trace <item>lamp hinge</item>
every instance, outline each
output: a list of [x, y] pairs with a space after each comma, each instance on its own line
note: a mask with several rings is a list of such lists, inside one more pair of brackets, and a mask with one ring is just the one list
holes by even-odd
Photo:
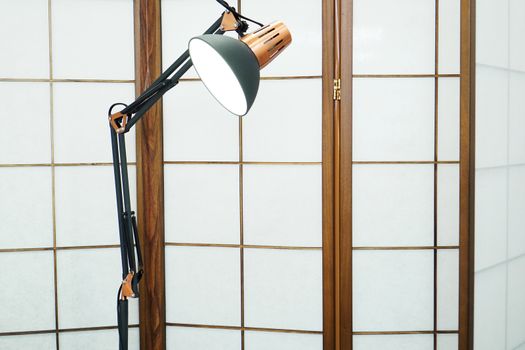
[[333, 98], [336, 102], [337, 101], [341, 100], [341, 79], [334, 79], [333, 94]]

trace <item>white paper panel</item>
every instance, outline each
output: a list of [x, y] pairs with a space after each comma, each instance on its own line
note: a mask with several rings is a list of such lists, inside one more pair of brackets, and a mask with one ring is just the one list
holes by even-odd
[[[54, 88], [54, 141], [55, 163], [112, 162], [111, 144], [108, 117], [108, 110], [111, 105], [116, 102], [131, 103], [134, 99], [134, 88], [133, 84], [116, 83], [112, 84], [104, 83], [55, 83]], [[135, 131], [126, 134], [128, 157], [130, 162], [135, 160]], [[115, 112], [121, 107], [116, 107]]]
[[417, 79], [373, 78], [375, 79], [360, 78], [353, 80], [353, 154], [354, 160], [391, 160], [395, 161], [406, 160], [433, 160], [434, 150], [434, 80], [425, 78]]
[[525, 71], [525, 43], [523, 40], [523, 34], [525, 31], [525, 2], [521, 0], [509, 0], [509, 52], [510, 68], [516, 70]]
[[[163, 68], [167, 69], [183, 52], [187, 50], [189, 40], [194, 37], [202, 34], [222, 15], [224, 8], [214, 1], [202, 0], [161, 0], [162, 38], [162, 56]], [[184, 77], [198, 77], [193, 67]], [[236, 1], [230, 1], [231, 6], [237, 6]]]
[[179, 327], [168, 326], [166, 337], [167, 349], [174, 350], [241, 350], [241, 332], [234, 330], [214, 329]]
[[183, 82], [164, 97], [164, 160], [204, 160], [235, 161], [239, 160], [239, 119], [231, 114], [219, 104], [200, 81]]
[[[60, 333], [60, 349], [65, 350], [111, 350], [118, 349], [119, 345], [119, 336], [117, 330], [104, 330], [100, 331], [72, 332]], [[128, 346], [129, 346], [128, 350], [139, 350], [140, 346], [139, 332], [138, 328], [130, 328], [129, 331]]]
[[[116, 298], [118, 289], [122, 280], [120, 249], [109, 249], [66, 250], [57, 252], [58, 294], [59, 328], [71, 328], [105, 326], [116, 325]], [[138, 324], [138, 300], [129, 300], [130, 324]]]
[[508, 150], [508, 73], [504, 70], [480, 66], [478, 66], [476, 72], [476, 166], [478, 168], [495, 166], [499, 166], [507, 164]]
[[321, 161], [322, 131], [322, 112], [321, 79], [310, 79], [308, 80], [293, 80], [261, 81], [257, 98], [249, 114], [243, 118], [243, 159], [249, 161]]
[[240, 326], [240, 263], [239, 250], [232, 248], [200, 247], [166, 247], [166, 322], [177, 323], [221, 325]]
[[[53, 69], [54, 77], [59, 78], [127, 79], [134, 79], [134, 37], [133, 14], [133, 1], [125, 0], [110, 0], [102, 1], [80, 0], [52, 0]], [[71, 112], [71, 117], [79, 121], [78, 116], [73, 114], [79, 110], [78, 105]], [[89, 102], [81, 105], [89, 105]]]
[[509, 162], [512, 164], [525, 164], [525, 137], [523, 137], [523, 132], [525, 129], [525, 100], [523, 97], [525, 93], [525, 73], [511, 71], [509, 74], [509, 118]]
[[454, 334], [441, 334], [437, 336], [437, 350], [458, 350], [458, 335]]
[[244, 257], [245, 261], [244, 266], [245, 273], [244, 280], [245, 304], [245, 325], [249, 327], [257, 327], [287, 329], [322, 330], [322, 256], [321, 251], [313, 251], [250, 249], [245, 249]]
[[2, 226], [0, 230], [0, 248], [50, 247], [53, 243], [52, 200], [52, 188], [51, 169], [47, 167], [37, 167], [33, 168], [23, 167], [10, 167], [0, 169], [0, 221]]
[[7, 350], [54, 350], [56, 349], [56, 335], [53, 333], [49, 334], [24, 335], [20, 336], [4, 336], [0, 337], [0, 348]]
[[[55, 167], [55, 193], [57, 246], [65, 246], [119, 244], [119, 238], [113, 170], [111, 166], [76, 166], [72, 167]], [[129, 175], [132, 210], [136, 209], [135, 201], [136, 195], [136, 171], [135, 166], [129, 166]]]
[[[260, 72], [264, 76], [298, 76], [321, 75], [322, 65], [322, 0], [293, 0], [289, 1], [271, 0], [262, 1], [256, 0], [242, 0], [242, 13], [247, 16], [265, 24], [278, 20], [283, 21], [288, 27], [292, 36], [292, 44], [273, 61]], [[259, 27], [251, 25], [252, 31]]]
[[438, 100], [438, 160], [459, 160], [460, 123], [460, 83], [459, 78], [440, 78], [438, 84], [438, 89], [439, 93]]
[[323, 350], [323, 337], [319, 334], [297, 334], [289, 333], [267, 332], [253, 332], [247, 331], [245, 334], [245, 348], [252, 350], [265, 350], [269, 349], [276, 350]]
[[525, 343], [525, 298], [524, 294], [525, 286], [525, 257], [522, 257], [513, 261], [509, 262], [508, 269], [508, 287], [507, 326], [507, 344], [508, 348], [512, 349], [524, 343]]
[[485, 169], [476, 171], [475, 225], [476, 229], [475, 250], [476, 271], [506, 260], [507, 239], [507, 170], [503, 168], [496, 168], [494, 169]]
[[429, 330], [433, 328], [433, 251], [353, 251], [353, 326], [355, 331], [400, 331]]
[[505, 265], [501, 265], [494, 268], [481, 272], [476, 273], [474, 293], [475, 291], [474, 332], [474, 345], [476, 350], [484, 350], [505, 349], [506, 307], [506, 269]]
[[28, 252], [0, 253], [0, 264], [3, 268], [2, 275], [2, 287], [0, 291], [0, 332], [44, 330], [55, 329], [55, 315], [53, 269], [53, 252], [47, 251], [43, 252]]
[[353, 37], [354, 41], [353, 56], [354, 73], [358, 74], [429, 73], [434, 73], [435, 32], [435, 10], [434, 1], [401, 0], [397, 1], [385, 0], [355, 0], [353, 4], [353, 20], [354, 24]]
[[459, 250], [439, 250], [437, 257], [437, 329], [442, 330], [458, 330], [459, 308]]
[[525, 215], [523, 215], [525, 208], [525, 166], [517, 166], [509, 168], [508, 206], [508, 258], [512, 258], [521, 255], [525, 254]]
[[437, 223], [438, 245], [459, 245], [459, 203], [460, 199], [459, 192], [459, 165], [453, 164], [442, 164], [438, 165], [437, 180]]
[[461, 5], [460, 1], [454, 0], [439, 0], [439, 36], [438, 40], [439, 44], [438, 53], [438, 68], [440, 74], [456, 74], [460, 73], [460, 5]]
[[239, 166], [235, 165], [165, 165], [165, 209], [166, 241], [170, 242], [201, 243], [220, 243], [239, 244], [240, 234], [240, 217], [239, 180]]
[[364, 336], [353, 336], [353, 350], [429, 350], [433, 350], [433, 335], [380, 335], [376, 336], [372, 335], [366, 335]]
[[433, 245], [433, 165], [353, 165], [353, 246], [395, 246], [418, 245]]
[[244, 244], [272, 245], [311, 246], [322, 246], [322, 216], [321, 165], [245, 165], [244, 170], [243, 214], [244, 234]]
[[[509, 0], [476, 0], [476, 62], [480, 64], [503, 67], [507, 67], [509, 58], [508, 52], [509, 46], [509, 37], [508, 32], [509, 24]], [[478, 73], [481, 67], [478, 65]]]
[[4, 127], [0, 128], [0, 163], [18, 164], [23, 163], [33, 164], [38, 163], [51, 163], [50, 100], [49, 83], [18, 83], [0, 83], [0, 93], [2, 100], [0, 107], [0, 122]]
[[23, 1], [3, 1], [0, 13], [0, 33], [4, 34], [0, 43], [0, 77], [19, 78], [49, 78], [49, 52], [48, 19], [48, 0], [27, 0]]

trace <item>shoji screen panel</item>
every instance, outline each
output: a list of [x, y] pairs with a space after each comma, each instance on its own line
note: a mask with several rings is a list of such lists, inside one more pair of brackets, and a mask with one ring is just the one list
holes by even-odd
[[[255, 105], [247, 116], [240, 118], [229, 115], [208, 93], [193, 70], [164, 100], [164, 126], [166, 258], [166, 302], [167, 348], [180, 350], [220, 348], [229, 349], [322, 349], [322, 294], [321, 109], [322, 32], [321, 27], [322, 2], [318, 0], [280, 2], [270, 1], [242, 0], [235, 5], [246, 15], [263, 22], [281, 19], [289, 26], [293, 37], [293, 44], [262, 73], [263, 78]], [[162, 0], [163, 66], [167, 67], [185, 48], [189, 39], [205, 30], [223, 12], [214, 1]]]
[[[0, 263], [4, 268], [0, 298], [0, 349], [113, 349], [117, 347], [115, 297], [121, 276], [109, 136], [106, 114], [108, 106], [115, 101], [127, 102], [133, 99], [134, 89], [133, 0], [112, 0], [100, 2], [85, 0], [29, 0], [25, 1], [0, 1], [0, 31], [4, 34], [0, 44], [0, 88], [2, 99], [0, 110], [0, 180], [0, 222]], [[138, 349], [137, 308], [132, 301], [131, 314], [131, 348]], [[130, 157], [134, 163], [134, 146], [130, 141]]]
[[476, 69], [477, 78], [476, 175], [476, 204], [475, 349], [525, 349], [525, 299], [524, 295], [525, 257], [525, 225], [523, 213], [525, 206], [525, 148], [523, 135], [525, 116], [524, 94], [525, 90], [525, 48], [523, 40], [525, 17], [525, 4], [521, 1], [485, 1], [477, 0], [477, 46]]
[[351, 281], [342, 281], [341, 303], [351, 307], [341, 310], [351, 314], [351, 319], [342, 323], [342, 348], [352, 348], [357, 350], [392, 349], [443, 350], [458, 349], [459, 318], [460, 196], [460, 0], [408, 0], [398, 1], [376, 0], [342, 1], [342, 76], [343, 84], [341, 125], [343, 125], [341, 159], [351, 164], [347, 171], [342, 165], [343, 191], [352, 195], [343, 196], [342, 241], [351, 234], [351, 248], [343, 243], [342, 260], [349, 262], [340, 269], [351, 269]]

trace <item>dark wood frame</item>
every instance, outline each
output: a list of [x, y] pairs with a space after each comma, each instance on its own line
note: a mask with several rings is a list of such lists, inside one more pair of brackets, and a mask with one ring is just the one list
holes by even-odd
[[[137, 180], [137, 215], [141, 242], [143, 251], [144, 268], [148, 272], [144, 275], [141, 285], [140, 310], [140, 347], [144, 350], [162, 350], [166, 348], [165, 295], [164, 229], [164, 193], [163, 160], [163, 131], [162, 104], [158, 103], [150, 109], [142, 120], [136, 126]], [[161, 5], [160, 0], [134, 0], [136, 81], [136, 94], [140, 95], [161, 73]]]

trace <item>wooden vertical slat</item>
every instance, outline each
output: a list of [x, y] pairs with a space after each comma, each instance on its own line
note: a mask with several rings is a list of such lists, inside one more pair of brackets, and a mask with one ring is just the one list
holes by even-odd
[[349, 350], [353, 349], [353, 318], [352, 297], [353, 293], [352, 278], [352, 177], [352, 162], [353, 158], [352, 141], [352, 126], [353, 66], [353, 0], [342, 0], [341, 5], [340, 50], [341, 54], [340, 61], [341, 94], [340, 109], [340, 147], [339, 151], [340, 173], [340, 204], [339, 208], [340, 224], [339, 230], [340, 242], [340, 297], [340, 350]]
[[[142, 350], [162, 350], [166, 349], [165, 330], [165, 281], [164, 258], [164, 194], [163, 171], [163, 135], [162, 106], [160, 102], [152, 107], [137, 125], [136, 141], [137, 163], [137, 215], [143, 254], [145, 272], [140, 288], [140, 343]], [[138, 95], [148, 87], [161, 73], [161, 7], [160, 0], [134, 0], [136, 83], [136, 94]]]
[[474, 185], [475, 167], [475, 59], [475, 0], [461, 0], [461, 55], [460, 88], [460, 247], [459, 278], [460, 282], [459, 301], [459, 350], [473, 350], [473, 344], [474, 269], [474, 199], [475, 189]]
[[334, 234], [334, 103], [332, 95], [334, 72], [334, 0], [323, 0], [323, 73], [323, 85], [322, 146], [322, 172], [323, 182], [322, 186], [323, 216], [323, 350], [335, 350], [335, 329], [336, 325], [335, 312], [335, 293]]

